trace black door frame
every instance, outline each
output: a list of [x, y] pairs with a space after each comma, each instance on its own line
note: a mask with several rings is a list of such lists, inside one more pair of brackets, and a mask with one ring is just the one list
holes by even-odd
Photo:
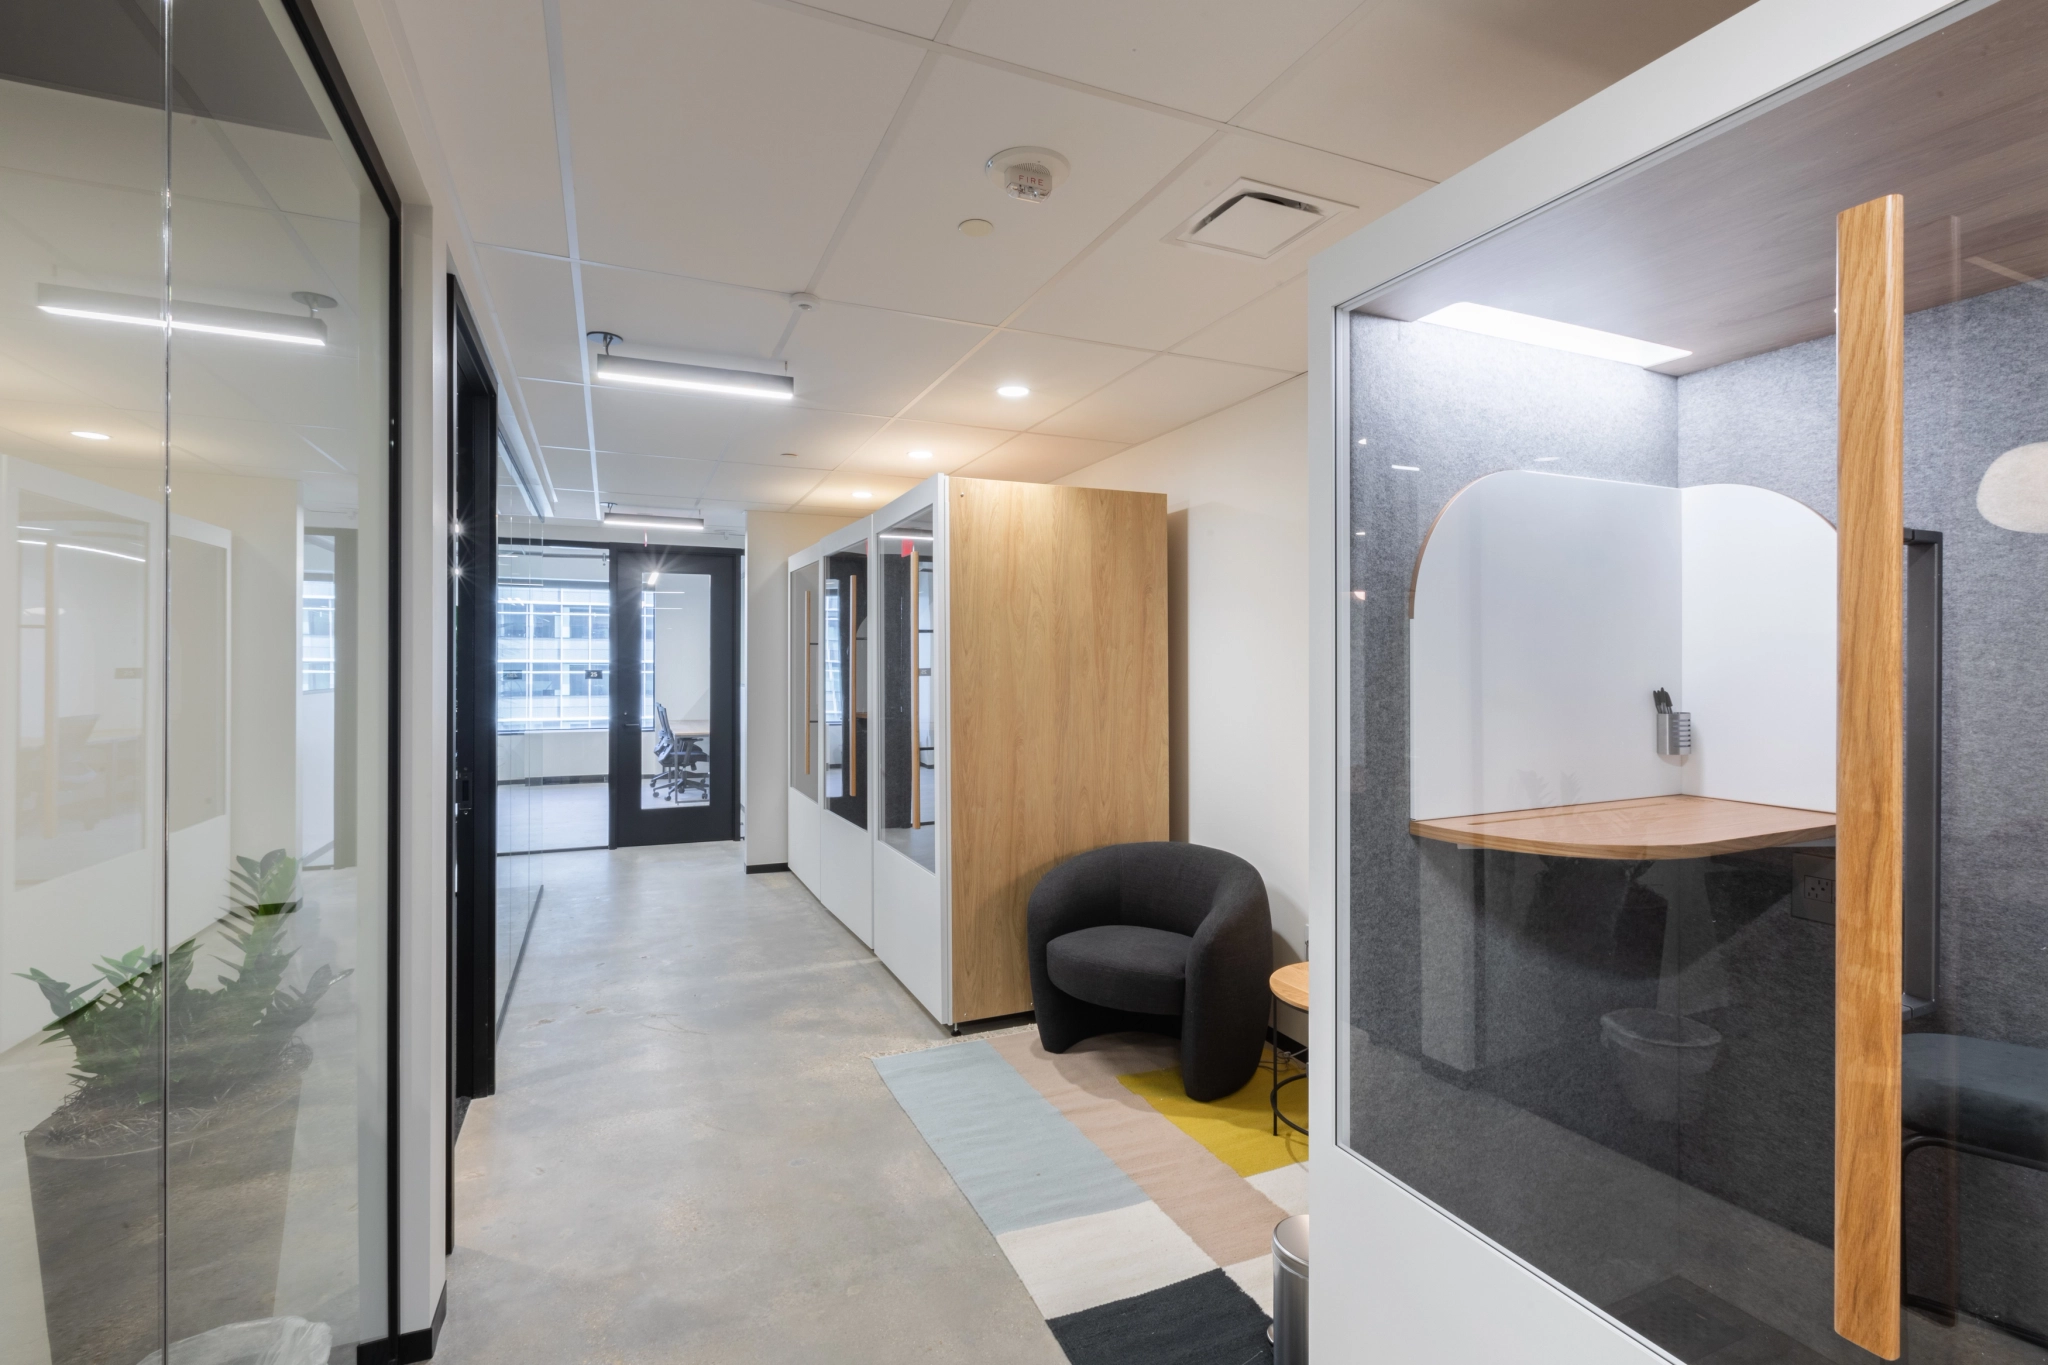
[[497, 448], [495, 376], [456, 277], [448, 275], [450, 356], [449, 475], [451, 519], [449, 531], [450, 580], [449, 669], [450, 764], [449, 857], [450, 1145], [456, 1132], [454, 1103], [495, 1092], [496, 908], [496, 526]]
[[[741, 551], [729, 548], [610, 543], [612, 598], [612, 714], [609, 787], [611, 848], [739, 839], [738, 776], [741, 761], [738, 724], [739, 646], [738, 612]], [[640, 595], [647, 572], [708, 574], [712, 580], [711, 643], [712, 717], [711, 801], [701, 806], [645, 810], [640, 801], [641, 740], [639, 679], [641, 662]]]

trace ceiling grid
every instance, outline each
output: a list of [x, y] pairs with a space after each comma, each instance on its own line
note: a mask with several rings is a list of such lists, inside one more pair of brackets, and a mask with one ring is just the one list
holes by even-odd
[[[1625, 0], [1300, 0], [1285, 11], [1237, 0], [701, 0], [396, 0], [415, 64], [502, 347], [496, 359], [565, 517], [596, 517], [601, 501], [702, 511], [713, 526], [735, 530], [747, 509], [858, 512], [941, 470], [1048, 481], [1287, 380], [1305, 367], [1301, 277], [1314, 252], [1740, 8], [1739, 0], [1646, 10]], [[629, 355], [791, 372], [797, 399], [787, 405], [592, 385], [586, 330], [619, 332]], [[1245, 179], [1332, 205], [1321, 222], [1265, 259], [1171, 240], [1206, 206]], [[1051, 147], [1073, 166], [1043, 205], [1007, 199], [981, 163], [1015, 146]], [[477, 28], [488, 28], [489, 62], [474, 61]], [[957, 230], [968, 219], [993, 225], [972, 238]]]

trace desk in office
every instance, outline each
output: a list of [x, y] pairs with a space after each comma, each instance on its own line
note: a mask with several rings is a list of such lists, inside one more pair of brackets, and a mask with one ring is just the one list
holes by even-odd
[[1671, 795], [1409, 821], [1411, 835], [1468, 847], [1558, 856], [1627, 860], [1689, 859], [1834, 838], [1835, 813], [1683, 795]]

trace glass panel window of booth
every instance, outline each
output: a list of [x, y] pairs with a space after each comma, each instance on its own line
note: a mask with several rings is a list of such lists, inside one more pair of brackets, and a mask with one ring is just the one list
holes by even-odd
[[930, 869], [936, 869], [937, 780], [932, 688], [934, 563], [931, 508], [925, 508], [878, 535], [884, 645], [881, 762], [883, 773], [883, 841]]
[[[2048, 594], [2048, 294], [2048, 155], [2042, 3], [2009, 0], [1581, 193], [1367, 297], [1349, 316], [1349, 976], [1342, 1142], [1678, 1359], [1871, 1360], [1835, 1331], [1837, 530], [1837, 393], [1836, 213], [1880, 194], [1904, 196], [1905, 511], [1896, 553], [1936, 571], [1906, 579], [1906, 628], [1930, 652], [1905, 672], [1908, 809], [1903, 1091], [1904, 1208], [1905, 1360], [2048, 1362], [2048, 984], [2009, 965], [2048, 953], [2048, 858], [2034, 832], [2048, 822]], [[1473, 303], [1541, 326], [1472, 326]], [[2010, 1125], [1980, 1109], [1993, 1088]]]
[[870, 586], [866, 541], [830, 553], [825, 560], [823, 648], [826, 801], [828, 810], [862, 828], [867, 826], [866, 768], [869, 755], [869, 722], [866, 671]]

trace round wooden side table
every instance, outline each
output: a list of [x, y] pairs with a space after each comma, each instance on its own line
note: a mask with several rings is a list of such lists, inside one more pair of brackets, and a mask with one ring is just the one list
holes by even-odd
[[[1277, 1137], [1279, 1124], [1284, 1123], [1296, 1132], [1306, 1135], [1308, 1130], [1281, 1112], [1280, 1093], [1285, 1086], [1307, 1080], [1306, 1047], [1291, 1050], [1282, 1048], [1277, 1028], [1278, 1004], [1284, 1003], [1305, 1013], [1309, 1010], [1309, 963], [1299, 962], [1275, 970], [1269, 978], [1271, 1059], [1273, 1079], [1269, 1099], [1273, 1121], [1271, 1132]], [[1303, 1069], [1282, 1079], [1279, 1064], [1283, 1055]]]

